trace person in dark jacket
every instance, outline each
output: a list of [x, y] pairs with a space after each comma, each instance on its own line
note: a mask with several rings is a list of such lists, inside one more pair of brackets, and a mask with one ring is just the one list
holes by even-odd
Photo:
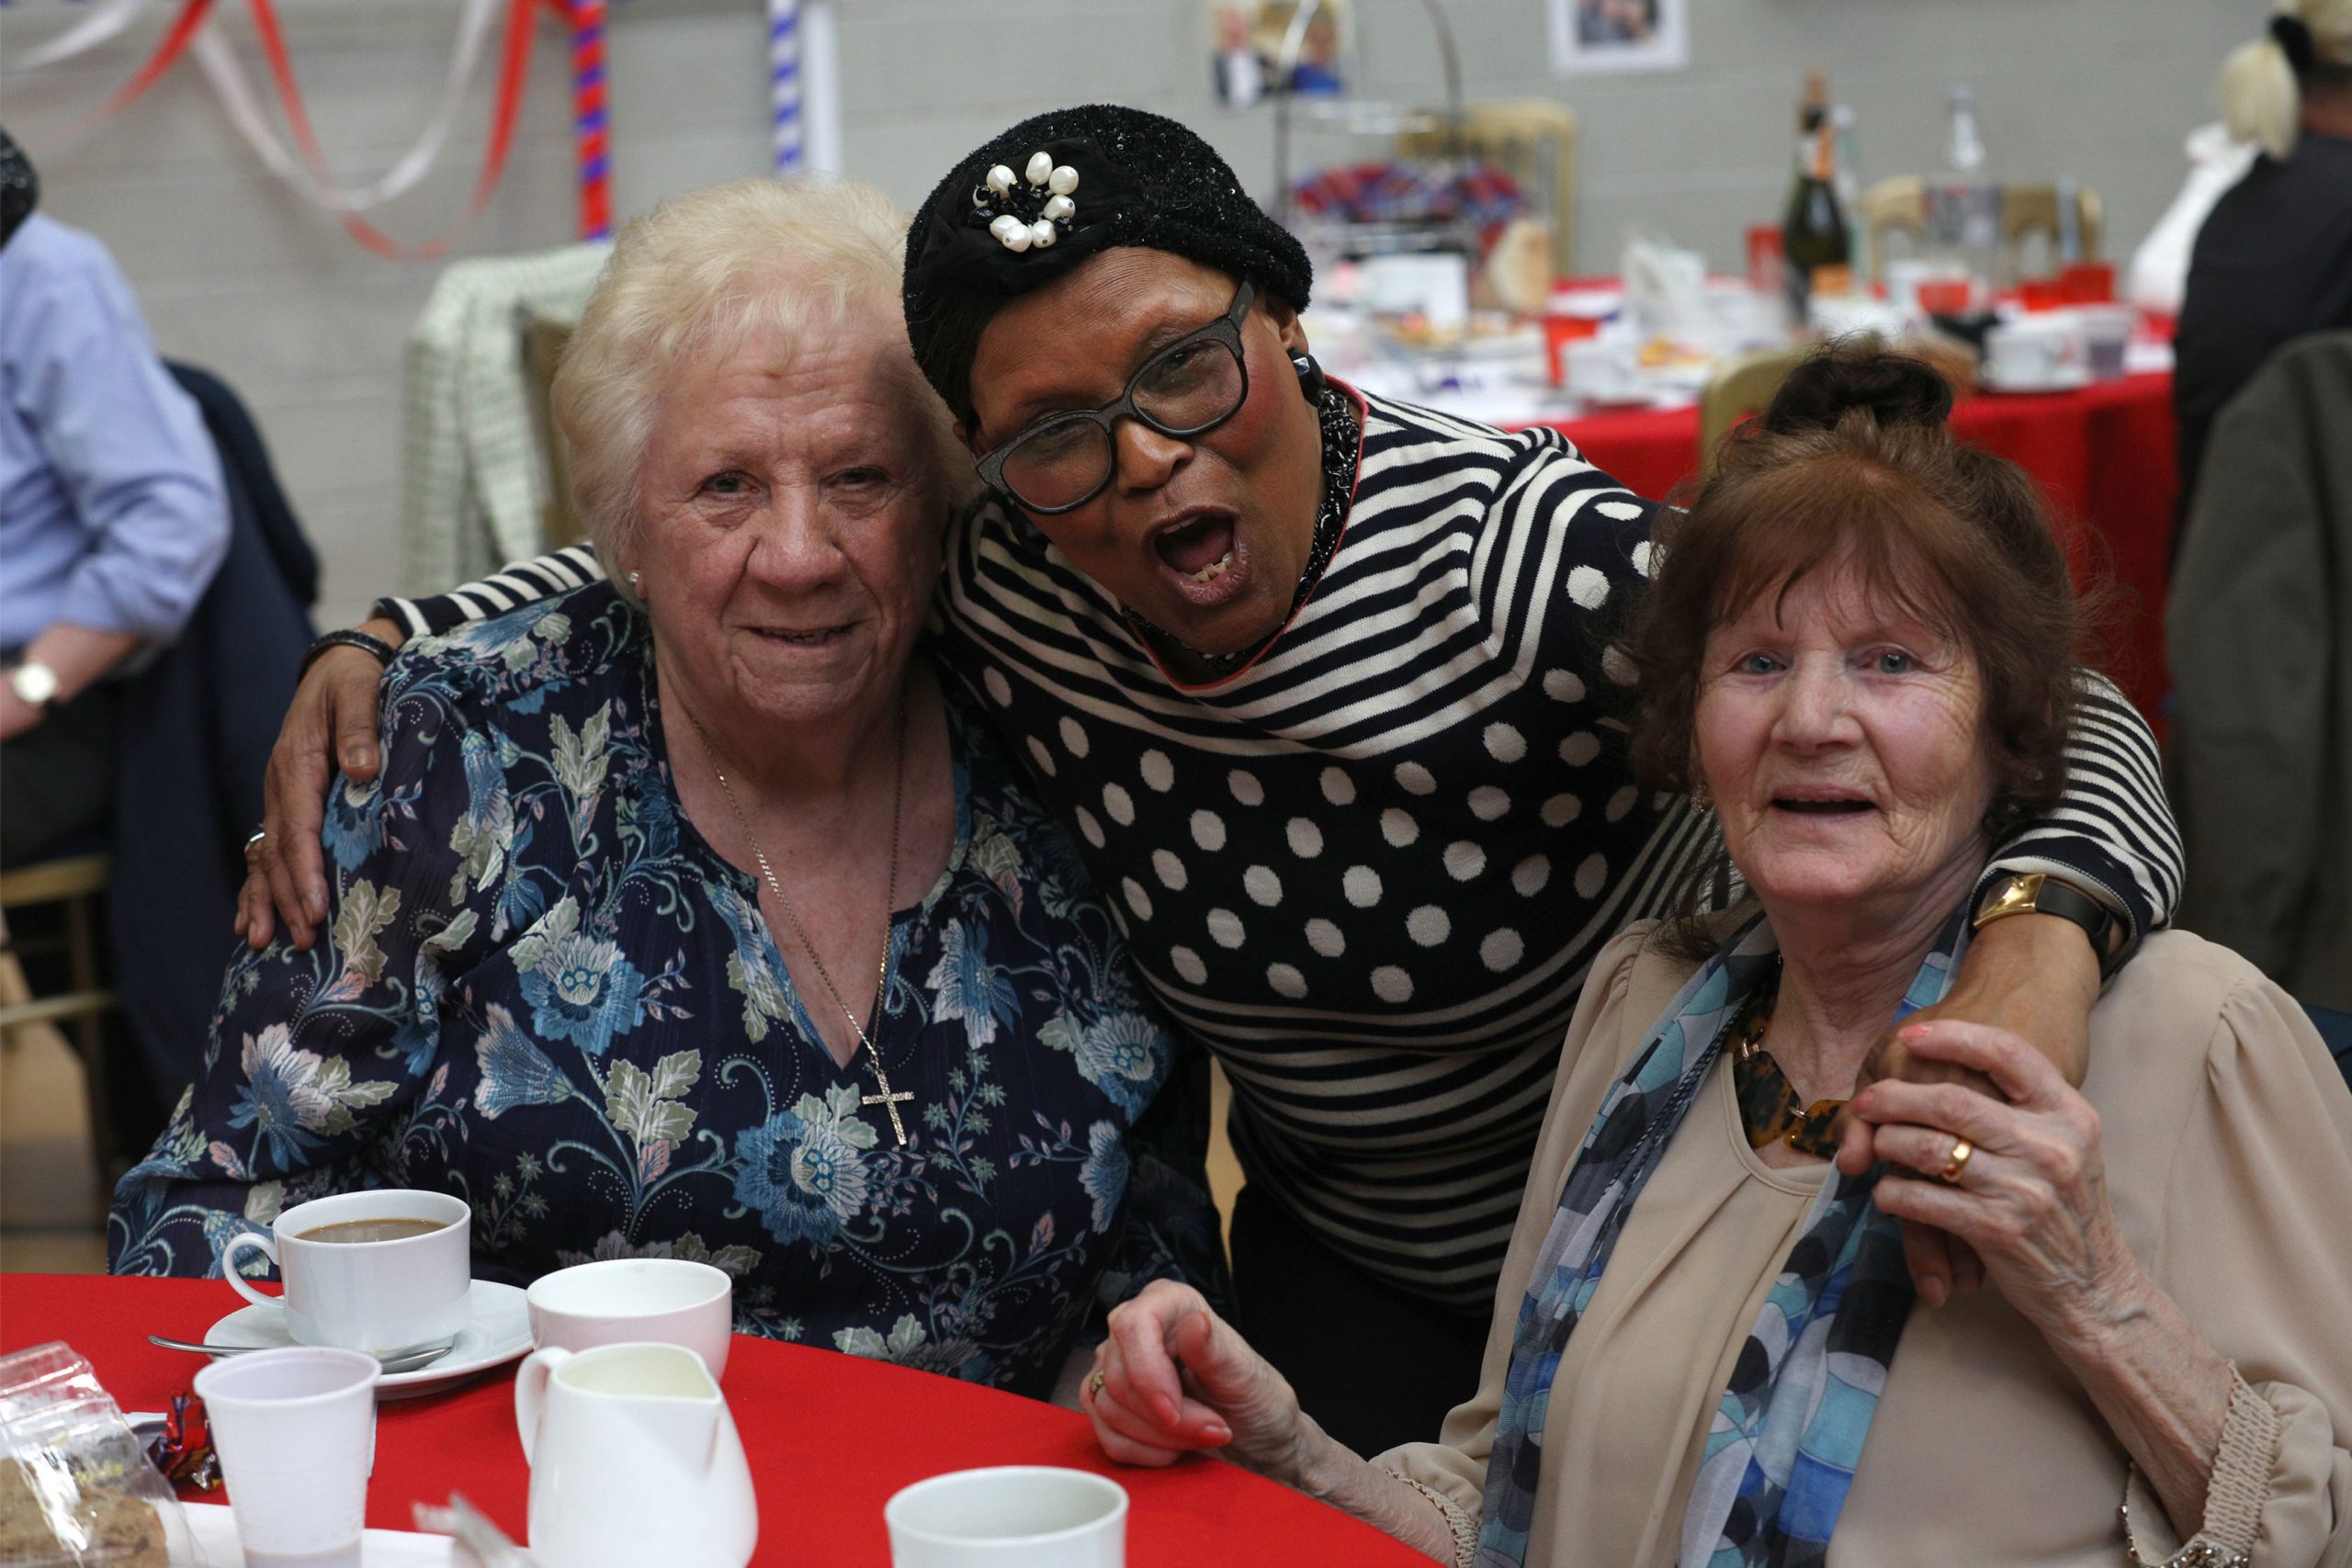
[[[2223, 407], [2282, 344], [2308, 333], [2352, 325], [2352, 0], [2284, 0], [2263, 37], [2235, 51], [2223, 69], [2222, 92], [2231, 133], [2263, 150], [2243, 180], [2220, 199], [2198, 235], [2176, 340], [2175, 407], [2178, 424], [2179, 520], [2186, 522], [2212, 424]], [[2176, 528], [2172, 555], [2178, 560], [2185, 528]]]

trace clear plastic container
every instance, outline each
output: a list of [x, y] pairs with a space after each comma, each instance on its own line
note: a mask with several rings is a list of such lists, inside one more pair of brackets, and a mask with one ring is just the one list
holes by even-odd
[[0, 1561], [15, 1568], [206, 1568], [206, 1561], [168, 1483], [157, 1471], [86, 1360], [60, 1341], [0, 1357]]

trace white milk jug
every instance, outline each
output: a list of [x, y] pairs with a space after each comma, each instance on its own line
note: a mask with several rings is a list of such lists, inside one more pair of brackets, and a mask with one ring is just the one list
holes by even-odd
[[625, 1342], [575, 1353], [554, 1348], [537, 1349], [521, 1364], [515, 1385], [517, 1426], [531, 1476], [528, 1508], [528, 1550], [543, 1568], [746, 1568], [757, 1541], [757, 1509], [744, 1450], [724, 1399], [699, 1355], [677, 1346]]

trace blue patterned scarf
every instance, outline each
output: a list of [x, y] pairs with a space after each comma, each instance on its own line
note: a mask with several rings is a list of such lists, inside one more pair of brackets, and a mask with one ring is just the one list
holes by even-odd
[[[1683, 1525], [1677, 1568], [1775, 1568], [1822, 1562], [1913, 1297], [1896, 1224], [1871, 1203], [1876, 1170], [1859, 1178], [1827, 1178], [1748, 1337], [1713, 1417]], [[1534, 1507], [1550, 1390], [1569, 1338], [1594, 1295], [1628, 1215], [1722, 1049], [1727, 1026], [1778, 961], [1778, 942], [1760, 915], [1719, 949], [1670, 1001], [1647, 1043], [1606, 1098], [1572, 1165], [1520, 1311], [1490, 1461], [1476, 1568], [1521, 1568]], [[1969, 931], [1965, 919], [1955, 917], [1911, 984], [1897, 1018], [1939, 1000], [1949, 988]]]

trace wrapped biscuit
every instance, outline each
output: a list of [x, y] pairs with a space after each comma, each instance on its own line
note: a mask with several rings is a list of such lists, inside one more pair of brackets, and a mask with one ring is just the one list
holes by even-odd
[[85, 1360], [62, 1343], [54, 1342], [0, 1357], [0, 1568], [206, 1568], [177, 1500]]

